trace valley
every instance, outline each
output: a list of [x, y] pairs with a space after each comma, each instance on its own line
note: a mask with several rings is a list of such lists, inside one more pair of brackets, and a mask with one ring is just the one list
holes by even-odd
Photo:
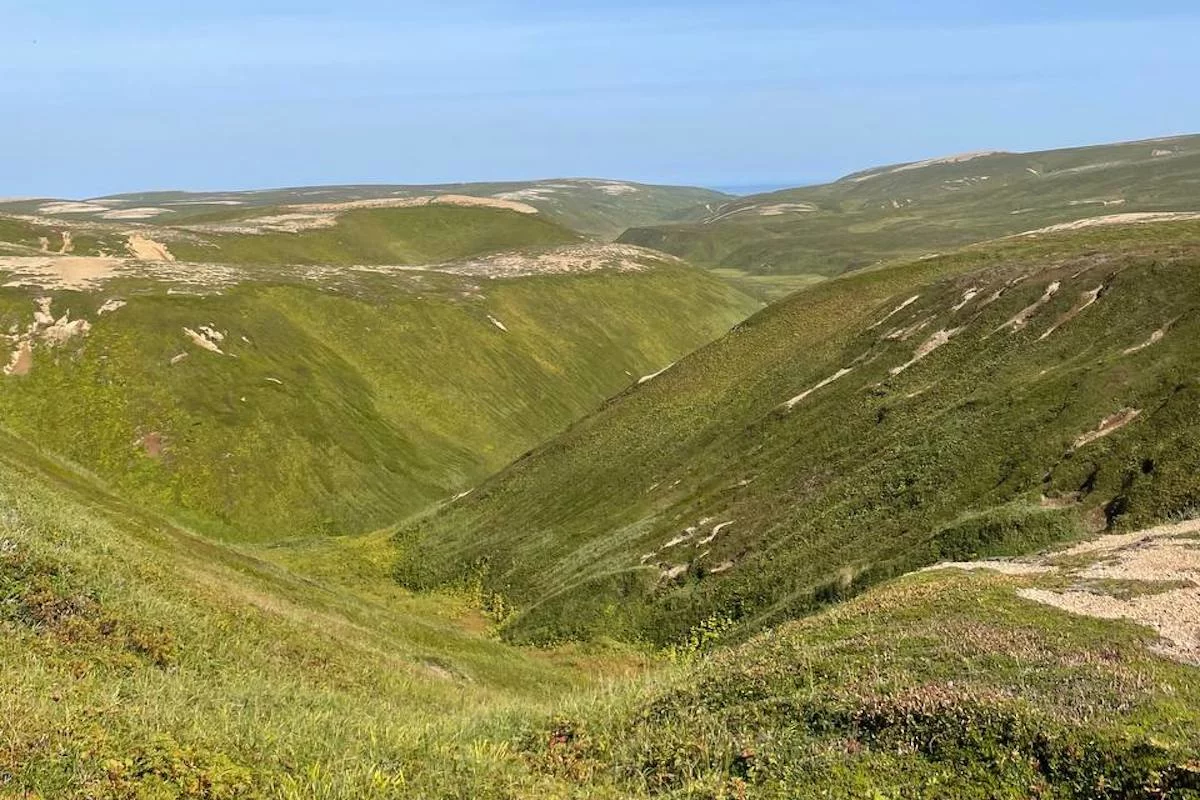
[[1200, 225], [1194, 182], [1197, 136], [1041, 153], [982, 153], [866, 170], [832, 184], [737, 199], [704, 189], [576, 179], [421, 187], [355, 186], [205, 193], [168, 192], [0, 203], [0, 737], [0, 798], [395, 798], [1191, 797], [1200, 791], [1200, 629], [1197, 625]]

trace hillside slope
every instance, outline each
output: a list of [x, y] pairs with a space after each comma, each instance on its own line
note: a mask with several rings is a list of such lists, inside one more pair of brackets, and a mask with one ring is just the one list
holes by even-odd
[[400, 530], [398, 578], [418, 589], [478, 580], [512, 609], [505, 634], [522, 642], [611, 635], [669, 642], [715, 621], [751, 630], [813, 609], [878, 581], [936, 561], [1031, 549], [1093, 528], [1116, 527], [1190, 514], [1200, 502], [1196, 360], [1200, 224], [1180, 223], [1062, 232], [975, 247], [956, 254], [852, 274], [799, 293], [758, 314], [718, 341], [623, 395], [440, 513]]
[[1052, 225], [1117, 214], [1183, 211], [1200, 212], [1196, 188], [1200, 177], [1200, 135], [1167, 139], [1029, 153], [978, 153], [863, 171], [833, 183], [742, 198], [723, 205], [701, 222], [629, 230], [620, 240], [669, 252], [696, 263], [759, 275], [802, 274], [833, 275], [894, 258], [911, 258]]
[[[472, 594], [410, 596], [386, 578], [390, 547], [381, 536], [330, 538], [266, 548], [220, 545], [104, 491], [93, 482], [0, 433], [0, 684], [0, 793], [19, 797], [248, 799], [395, 798], [859, 797], [916, 794], [923, 797], [1185, 797], [1200, 786], [1197, 670], [1155, 654], [1155, 635], [1129, 623], [1085, 619], [1021, 598], [1054, 578], [945, 570], [913, 576], [724, 652], [709, 652], [722, 633], [712, 626], [668, 660], [611, 649], [527, 650], [495, 642]], [[1146, 598], [1156, 588], [1130, 582], [1124, 591]]]
[[473, 484], [598, 405], [604, 398], [724, 332], [758, 305], [702, 271], [633, 247], [589, 246], [499, 254], [424, 269], [271, 268], [54, 256], [0, 259], [8, 286], [0, 290], [0, 325], [5, 347], [0, 385], [0, 426], [99, 475], [124, 496], [178, 514], [209, 534], [248, 540], [363, 531], [390, 523]]

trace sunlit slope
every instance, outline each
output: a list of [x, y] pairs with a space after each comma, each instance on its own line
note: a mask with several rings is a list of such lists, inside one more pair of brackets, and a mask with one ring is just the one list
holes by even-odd
[[[853, 797], [915, 793], [923, 797], [1007, 797], [1184, 796], [1196, 787], [1198, 671], [1152, 652], [1161, 645], [1146, 628], [1073, 616], [1017, 596], [1036, 585], [1058, 586], [1055, 575], [1000, 575], [943, 570], [904, 578], [849, 602], [725, 651], [713, 650], [734, 633], [719, 618], [700, 629], [668, 661], [611, 649], [521, 650], [494, 641], [489, 620], [474, 612], [478, 591], [414, 598], [387, 578], [392, 549], [379, 534], [298, 542], [279, 547], [233, 547], [190, 533], [0, 433], [0, 647], [3, 790], [16, 796], [102, 798], [396, 798]], [[1142, 582], [1119, 591], [1147, 595], [1165, 589]]]
[[481, 202], [521, 204], [566, 227], [594, 237], [612, 239], [629, 227], [699, 219], [731, 196], [703, 188], [653, 185], [622, 181], [594, 179], [555, 179], [536, 181], [449, 184], [420, 186], [375, 185], [303, 187], [254, 191], [200, 192], [159, 191], [125, 194], [80, 201], [42, 199], [0, 203], [0, 213], [34, 214], [66, 222], [138, 222], [158, 226], [186, 225], [209, 218], [245, 214], [260, 214], [270, 209], [301, 205], [397, 200], [444, 196], [474, 198]]
[[154, 798], [385, 797], [453, 790], [476, 796], [474, 787], [492, 780], [483, 769], [457, 767], [488, 755], [471, 749], [504, 715], [543, 713], [544, 705], [587, 683], [582, 670], [560, 665], [548, 654], [528, 654], [486, 638], [486, 622], [472, 612], [466, 598], [411, 598], [387, 584], [382, 543], [368, 538], [318, 552], [325, 562], [320, 579], [303, 569], [303, 552], [290, 556], [297, 569], [285, 569], [261, 552], [221, 546], [106, 493], [0, 434], [0, 672], [0, 711], [5, 722], [0, 744], [0, 794], [24, 797]]
[[[0, 328], [7, 342], [0, 379], [0, 424], [40, 448], [86, 467], [131, 499], [180, 514], [205, 532], [251, 540], [368, 530], [393, 521], [471, 485], [598, 405], [604, 398], [724, 332], [757, 304], [700, 270], [638, 252], [591, 258], [574, 250], [535, 257], [512, 255], [463, 265], [464, 273], [371, 271], [234, 272], [181, 263], [143, 267], [120, 264], [88, 286], [47, 289], [32, 285], [0, 291]], [[54, 266], [11, 279], [17, 283], [48, 280]], [[595, 271], [572, 272], [585, 262]]]
[[636, 229], [623, 234], [621, 241], [660, 249], [702, 264], [756, 274], [837, 274], [894, 258], [918, 257], [971, 243], [1063, 223], [1118, 214], [1177, 212], [1200, 212], [1200, 135], [1167, 139], [1030, 153], [975, 153], [860, 172], [833, 183], [743, 198], [723, 205], [701, 222]]
[[[704, 654], [688, 669], [605, 703], [558, 714], [541, 737], [528, 737], [523, 759], [538, 773], [581, 788], [571, 797], [861, 798], [865, 797], [1004, 798], [1192, 797], [1199, 788], [1200, 670], [1154, 655], [1155, 633], [1128, 623], [1081, 618], [1022, 600], [1018, 594], [1041, 578], [981, 572], [970, 575], [951, 570], [906, 577], [805, 620], [783, 625], [743, 645]], [[1155, 588], [1133, 587], [1147, 601]]]
[[1196, 309], [1200, 302], [1200, 228], [1193, 222], [1062, 233], [989, 245], [826, 282], [763, 311], [717, 342], [625, 394], [437, 515], [401, 530], [398, 575], [404, 584], [421, 588], [479, 579], [511, 609], [506, 635], [522, 641], [613, 635], [672, 641], [711, 617], [752, 628], [804, 612], [883, 579], [936, 561], [1031, 548], [1078, 534], [1082, 526], [1117, 527], [1190, 513], [1200, 501]]

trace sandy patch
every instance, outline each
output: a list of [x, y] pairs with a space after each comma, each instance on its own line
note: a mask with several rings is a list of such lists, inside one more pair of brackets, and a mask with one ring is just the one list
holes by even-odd
[[[1200, 664], [1200, 548], [1194, 540], [1182, 538], [1200, 532], [1199, 519], [1126, 534], [1109, 535], [1069, 549], [1058, 556], [1097, 556], [1096, 561], [1072, 574], [1082, 584], [1062, 592], [1031, 588], [1019, 590], [1022, 597], [1081, 615], [1109, 619], [1125, 619], [1150, 627], [1164, 639], [1155, 649], [1173, 658]], [[1128, 582], [1133, 586], [1157, 583], [1176, 584], [1164, 591], [1143, 591], [1128, 597], [1118, 597], [1087, 585], [1088, 581]]]
[[455, 262], [408, 268], [444, 272], [461, 275], [495, 278], [594, 272], [608, 270], [619, 272], [642, 272], [663, 266], [683, 264], [679, 259], [659, 252], [631, 245], [617, 244], [586, 244], [568, 246], [545, 251], [500, 253]]
[[641, 385], [653, 380], [663, 374], [674, 366], [675, 362], [673, 362], [665, 367], [658, 371], [647, 375], [641, 376], [637, 381], [637, 385]]
[[952, 329], [943, 329], [938, 331], [931, 336], [915, 351], [912, 358], [907, 362], [890, 370], [892, 376], [898, 375], [925, 358], [933, 352], [947, 343], [956, 335], [965, 329], [961, 327]]
[[121, 259], [99, 257], [56, 256], [52, 257], [0, 257], [0, 269], [13, 273], [17, 277], [7, 285], [17, 286], [30, 284], [50, 288], [85, 289], [96, 285], [103, 279], [113, 276], [121, 264]]
[[141, 447], [145, 454], [151, 458], [157, 459], [162, 456], [165, 446], [163, 436], [157, 432], [151, 432], [142, 437], [138, 443]]
[[514, 191], [498, 193], [491, 196], [497, 199], [512, 201], [545, 201], [551, 198], [558, 193], [558, 189], [546, 187], [531, 188], [533, 187]]
[[53, 215], [88, 214], [102, 213], [108, 210], [107, 206], [96, 203], [69, 201], [57, 201], [42, 205], [38, 209], [38, 213]]
[[11, 355], [9, 363], [3, 369], [5, 375], [22, 376], [29, 374], [33, 365], [33, 357], [31, 344], [27, 341], [21, 341]]
[[1073, 449], [1078, 449], [1107, 436], [1124, 427], [1140, 416], [1142, 410], [1131, 408], [1126, 408], [1121, 411], [1107, 417], [1093, 430], [1080, 435], [1073, 444]]
[[224, 351], [219, 347], [219, 342], [223, 337], [213, 336], [211, 329], [203, 326], [199, 332], [186, 327], [182, 328], [184, 332], [191, 341], [196, 345], [201, 348], [214, 353], [224, 355]]
[[956, 313], [961, 310], [980, 293], [981, 289], [977, 287], [972, 287], [965, 290], [961, 298], [960, 302], [954, 305], [951, 310]]
[[915, 295], [902, 302], [881, 319], [869, 327], [868, 330], [875, 329], [919, 299], [920, 295]]
[[1054, 567], [1043, 564], [1005, 559], [995, 559], [982, 561], [966, 562], [944, 562], [925, 568], [922, 572], [933, 571], [945, 569], [957, 569], [967, 571], [987, 570], [1007, 575], [1035, 575], [1048, 573], [1057, 571]]
[[1061, 282], [1055, 281], [1048, 285], [1043, 294], [1037, 301], [1023, 309], [1019, 313], [996, 329], [998, 331], [1008, 328], [1014, 332], [1025, 327], [1028, 322], [1036, 312], [1050, 301], [1053, 295], [1057, 293], [1061, 286]]
[[788, 411], [792, 410], [795, 406], [804, 400], [813, 393], [827, 386], [844, 377], [854, 370], [852, 368], [842, 368], [835, 374], [821, 381], [817, 384], [784, 402], [780, 407]]
[[167, 262], [175, 262], [175, 258], [169, 251], [165, 245], [150, 238], [141, 233], [134, 233], [129, 235], [126, 246], [132, 256], [140, 261]]
[[52, 298], [44, 297], [34, 301], [33, 320], [22, 333], [18, 328], [7, 337], [15, 346], [8, 363], [3, 370], [5, 375], [20, 376], [29, 374], [33, 366], [33, 347], [35, 343], [42, 343], [50, 348], [59, 347], [77, 336], [87, 335], [91, 328], [91, 323], [85, 319], [71, 320], [69, 310], [56, 320], [52, 310]]
[[1123, 355], [1130, 355], [1141, 351], [1161, 341], [1165, 338], [1166, 328], [1155, 330], [1145, 342], [1128, 348], [1123, 351]]
[[930, 316], [909, 326], [893, 329], [880, 338], [885, 341], [906, 341], [917, 333], [929, 326], [937, 318], [934, 316]]
[[1115, 214], [1086, 218], [1070, 222], [1058, 224], [1017, 234], [1014, 236], [1027, 236], [1064, 231], [1069, 231], [1104, 226], [1142, 224], [1160, 222], [1191, 221], [1200, 219], [1200, 212], [1129, 212], [1131, 213]]
[[117, 220], [134, 220], [149, 219], [166, 214], [176, 213], [169, 209], [153, 207], [137, 207], [139, 208], [120, 209], [108, 211], [100, 215], [102, 219]]
[[734, 520], [731, 520], [714, 525], [709, 535], [702, 539], [698, 540], [695, 546], [698, 548], [705, 545], [709, 544], [714, 541], [721, 532], [733, 524]]
[[817, 206], [811, 203], [803, 202], [799, 203], [780, 203], [768, 205], [751, 207], [756, 211], [759, 216], [778, 216], [790, 213], [809, 213], [818, 211]]
[[[1200, 664], [1200, 544], [1193, 537], [1200, 532], [1200, 520], [1192, 520], [1129, 533], [1108, 535], [1035, 558], [943, 563], [927, 569], [991, 570], [1012, 575], [1062, 575], [1074, 580], [1074, 586], [1062, 591], [1030, 587], [1018, 589], [1020, 597], [1083, 616], [1135, 622], [1153, 629], [1163, 638], [1153, 649], [1173, 659]], [[1082, 566], [1071, 564], [1083, 557], [1092, 561]], [[1121, 588], [1131, 590], [1123, 597]]]
[[1058, 329], [1074, 319], [1084, 310], [1096, 303], [1106, 287], [1101, 285], [1093, 289], [1080, 294], [1080, 302], [1061, 317], [1039, 337], [1039, 341], [1045, 340]]
[[599, 186], [599, 190], [604, 193], [611, 196], [621, 196], [633, 194], [640, 192], [638, 188], [631, 185], [620, 183], [612, 183]]

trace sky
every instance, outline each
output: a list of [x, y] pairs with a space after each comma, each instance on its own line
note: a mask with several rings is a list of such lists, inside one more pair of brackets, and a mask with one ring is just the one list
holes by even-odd
[[423, 183], [586, 176], [725, 187], [813, 183], [871, 166], [981, 149], [1029, 150], [1200, 132], [1195, 82], [1200, 70], [1200, 3], [1172, 0], [1138, 3], [1097, 0], [924, 0], [920, 3], [879, 0], [614, 0], [610, 2], [446, 0], [418, 3], [377, 0], [0, 0], [0, 196], [85, 197], [147, 189], [207, 190], [350, 183]]

